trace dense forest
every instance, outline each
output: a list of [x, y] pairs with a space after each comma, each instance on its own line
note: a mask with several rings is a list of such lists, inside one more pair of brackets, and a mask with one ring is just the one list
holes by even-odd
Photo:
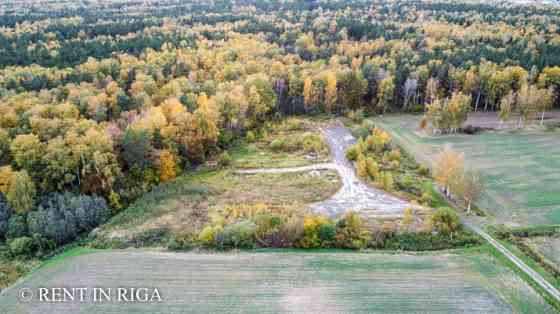
[[498, 110], [503, 119], [518, 115], [521, 126], [552, 106], [560, 106], [560, 9], [484, 3], [401, 1], [186, 1], [172, 0], [152, 2], [129, 0], [95, 1], [2, 1], [0, 12], [0, 239], [38, 234], [38, 246], [63, 244], [94, 228], [160, 182], [168, 181], [209, 159], [236, 141], [259, 129], [265, 121], [292, 114], [381, 114], [389, 112], [426, 112], [426, 122], [443, 132], [456, 130], [471, 111]]

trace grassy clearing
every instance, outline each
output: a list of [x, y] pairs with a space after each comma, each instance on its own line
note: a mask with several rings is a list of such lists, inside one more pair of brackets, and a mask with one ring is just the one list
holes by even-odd
[[429, 165], [442, 147], [447, 144], [465, 153], [467, 163], [471, 168], [481, 171], [487, 184], [487, 191], [478, 205], [492, 214], [497, 222], [513, 225], [560, 223], [560, 186], [556, 183], [560, 181], [560, 159], [556, 157], [560, 154], [560, 148], [558, 144], [558, 132], [546, 132], [541, 130], [486, 132], [476, 135], [451, 135], [432, 137], [417, 132], [421, 117], [409, 115], [389, 115], [375, 120], [382, 128], [390, 132], [394, 138], [420, 161]]
[[[231, 160], [231, 169], [204, 169], [186, 174], [170, 182], [159, 185], [110, 220], [100, 231], [101, 238], [129, 238], [133, 235], [161, 229], [173, 234], [199, 231], [209, 220], [210, 215], [228, 206], [262, 204], [269, 206], [279, 206], [304, 211], [308, 204], [326, 199], [337, 191], [341, 184], [337, 173], [333, 171], [318, 171], [309, 173], [261, 174], [235, 174], [235, 168], [294, 167], [328, 160], [329, 150], [318, 128], [320, 121], [289, 118], [273, 123], [268, 123], [255, 138], [252, 143], [241, 143], [230, 150]], [[270, 144], [279, 140], [286, 144], [279, 148]]]
[[236, 146], [230, 151], [233, 161], [233, 166], [237, 168], [277, 168], [303, 166], [321, 162], [328, 162], [330, 153], [328, 147], [319, 129], [322, 122], [308, 119], [294, 118], [289, 118], [273, 123], [269, 123], [252, 139], [248, 139], [249, 143]]
[[187, 232], [200, 229], [208, 220], [209, 214], [226, 206], [241, 204], [257, 204], [262, 203], [274, 206], [282, 206], [304, 210], [307, 204], [325, 199], [335, 193], [340, 185], [338, 175], [332, 171], [321, 171], [317, 173], [254, 174], [250, 175], [237, 174], [230, 170], [219, 170], [202, 172], [180, 177], [173, 181], [166, 184], [160, 185], [113, 218], [103, 227], [102, 234], [112, 237], [122, 237], [145, 230], [163, 227], [169, 228], [171, 232]]
[[[259, 253], [240, 252], [235, 254], [179, 254], [132, 250], [122, 251], [102, 251], [84, 256], [75, 256], [41, 269], [0, 297], [0, 311], [8, 313], [26, 312], [31, 310], [43, 313], [58, 313], [71, 307], [83, 313], [110, 312], [114, 313], [135, 312], [167, 313], [178, 312], [230, 312], [263, 313], [297, 312], [304, 309], [308, 312], [372, 312], [409, 313], [414, 312], [475, 313], [555, 313], [551, 307], [509, 269], [503, 266], [483, 248], [477, 248], [436, 255], [428, 254], [333, 253], [277, 252], [266, 251]], [[164, 302], [155, 304], [127, 303], [80, 304], [76, 303], [19, 303], [16, 295], [18, 287], [30, 287], [66, 285], [92, 287], [120, 287], [124, 282], [131, 287], [158, 287]], [[111, 267], [104, 266], [110, 258]]]

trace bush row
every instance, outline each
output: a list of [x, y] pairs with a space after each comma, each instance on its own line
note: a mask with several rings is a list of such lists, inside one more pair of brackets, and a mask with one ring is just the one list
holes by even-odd
[[441, 208], [429, 217], [428, 230], [413, 232], [406, 228], [399, 229], [396, 223], [386, 222], [379, 226], [371, 224], [356, 213], [350, 212], [337, 219], [315, 214], [298, 215], [293, 211], [282, 208], [269, 208], [263, 205], [254, 205], [228, 208], [212, 219], [210, 223], [197, 233], [175, 235], [169, 238], [168, 247], [173, 250], [187, 250], [197, 247], [224, 250], [237, 249], [250, 249], [258, 247], [329, 248], [355, 249], [374, 248], [381, 248], [407, 250], [434, 250], [481, 244], [479, 238], [461, 228], [457, 214], [449, 208]]
[[518, 237], [514, 237], [510, 240], [527, 255], [557, 279], [560, 279], [560, 268], [553, 263], [552, 263], [541, 253], [534, 246], [527, 242], [523, 239]]
[[489, 231], [493, 233], [497, 237], [504, 240], [513, 237], [518, 237], [523, 238], [541, 236], [551, 236], [560, 235], [560, 225], [542, 225], [523, 227], [519, 227], [511, 228], [502, 224], [500, 225], [490, 226]]

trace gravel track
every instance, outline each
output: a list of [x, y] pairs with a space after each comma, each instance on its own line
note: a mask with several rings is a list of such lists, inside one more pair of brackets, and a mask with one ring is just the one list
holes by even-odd
[[257, 173], [279, 173], [309, 171], [327, 169], [338, 171], [342, 181], [342, 187], [337, 193], [327, 200], [315, 203], [310, 206], [313, 211], [333, 217], [344, 213], [348, 211], [360, 211], [370, 218], [379, 219], [379, 218], [392, 219], [401, 217], [406, 208], [416, 206], [391, 195], [384, 191], [369, 186], [362, 182], [356, 174], [353, 164], [346, 159], [345, 153], [348, 148], [357, 141], [344, 126], [339, 123], [334, 123], [321, 130], [330, 148], [333, 161], [329, 163], [318, 164], [307, 166], [288, 168], [254, 169], [248, 170], [241, 170], [237, 172], [246, 174]]

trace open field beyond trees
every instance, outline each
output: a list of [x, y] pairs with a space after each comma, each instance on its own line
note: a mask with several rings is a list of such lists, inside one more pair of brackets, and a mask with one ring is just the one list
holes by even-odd
[[[484, 251], [472, 250], [468, 252], [446, 253], [436, 255], [335, 253], [297, 253], [293, 252], [218, 254], [168, 253], [150, 251], [102, 251], [71, 257], [50, 263], [4, 293], [0, 298], [0, 310], [4, 313], [59, 313], [63, 310], [84, 313], [125, 313], [136, 312], [167, 313], [201, 312], [288, 313], [300, 312], [393, 313], [553, 313], [552, 309], [524, 282]], [[18, 303], [17, 290], [24, 287], [34, 289], [41, 286], [90, 287], [144, 287], [159, 288], [163, 303], [105, 303], [101, 304], [81, 303]]]
[[428, 136], [418, 131], [421, 116], [405, 115], [389, 115], [375, 120], [382, 128], [390, 132], [394, 138], [421, 162], [430, 165], [442, 147], [448, 144], [465, 155], [465, 160], [468, 166], [482, 173], [487, 190], [478, 205], [491, 214], [497, 223], [504, 223], [512, 225], [541, 224], [560, 223], [560, 161], [557, 157], [560, 153], [560, 147], [558, 143], [559, 133], [555, 131], [546, 131], [537, 129], [521, 130], [488, 131], [473, 135], [460, 134], [436, 136]]

